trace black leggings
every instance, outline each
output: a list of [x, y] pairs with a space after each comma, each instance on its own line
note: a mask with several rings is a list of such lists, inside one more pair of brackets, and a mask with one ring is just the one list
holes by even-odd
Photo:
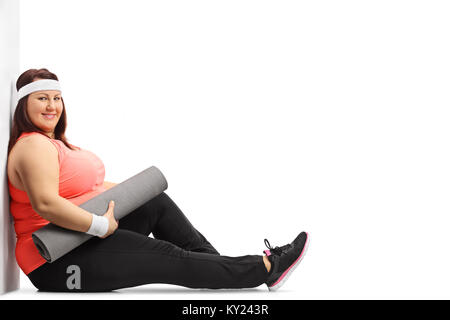
[[[261, 255], [248, 255], [236, 257], [222, 256], [190, 222], [165, 192], [149, 201], [119, 221], [119, 228], [111, 235], [104, 239], [94, 237], [54, 262], [46, 263], [27, 275], [35, 287], [42, 291], [74, 291], [78, 292], [107, 291], [153, 283], [162, 283], [178, 285], [193, 288], [244, 288], [257, 287], [265, 282], [268, 274]], [[148, 236], [153, 233], [154, 238]]]

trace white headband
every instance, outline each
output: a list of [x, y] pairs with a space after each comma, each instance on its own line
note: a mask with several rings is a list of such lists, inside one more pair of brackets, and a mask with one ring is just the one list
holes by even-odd
[[49, 90], [54, 90], [61, 91], [60, 85], [58, 81], [57, 80], [49, 79], [42, 79], [40, 80], [34, 81], [20, 88], [17, 92], [17, 100], [19, 100], [25, 96], [26, 96], [31, 93], [38, 91]]

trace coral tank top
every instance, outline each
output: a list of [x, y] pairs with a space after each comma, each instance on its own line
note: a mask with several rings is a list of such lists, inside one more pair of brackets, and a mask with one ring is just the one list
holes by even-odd
[[[107, 190], [103, 185], [105, 174], [105, 169], [102, 161], [93, 153], [70, 144], [70, 146], [74, 147], [78, 150], [70, 150], [62, 141], [50, 138], [44, 134], [37, 132], [24, 132], [17, 140], [32, 134], [41, 134], [49, 139], [56, 148], [58, 152], [59, 168], [59, 196], [67, 199], [76, 205], [79, 205]], [[15, 230], [17, 239], [15, 251], [16, 261], [23, 272], [27, 275], [34, 270], [47, 262], [39, 253], [32, 240], [32, 233], [50, 223], [33, 210], [27, 193], [23, 190], [18, 189], [12, 185], [8, 176], [8, 181], [10, 197], [10, 211], [13, 217]]]

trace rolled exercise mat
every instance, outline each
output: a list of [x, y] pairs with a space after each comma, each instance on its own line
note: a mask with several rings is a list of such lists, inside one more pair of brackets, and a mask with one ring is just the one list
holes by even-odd
[[[114, 209], [114, 215], [117, 220], [122, 218], [148, 201], [157, 196], [167, 189], [167, 182], [160, 170], [152, 166], [120, 183], [78, 206], [94, 214], [101, 215], [106, 213], [110, 201], [114, 200], [115, 204]], [[31, 234], [33, 241], [43, 258], [49, 262], [53, 262], [93, 237], [93, 236], [86, 233], [68, 229], [50, 223]]]

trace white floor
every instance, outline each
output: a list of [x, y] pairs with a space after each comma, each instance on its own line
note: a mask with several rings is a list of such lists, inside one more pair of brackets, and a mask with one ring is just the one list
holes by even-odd
[[265, 285], [256, 288], [246, 289], [223, 289], [219, 290], [193, 289], [186, 288], [179, 286], [160, 284], [143, 285], [138, 287], [123, 289], [111, 292], [103, 293], [64, 293], [42, 292], [37, 291], [26, 277], [22, 273], [21, 278], [21, 289], [0, 296], [0, 300], [14, 300], [18, 299], [29, 300], [38, 300], [71, 299], [76, 300], [80, 299], [115, 300], [211, 300], [259, 300], [298, 299], [298, 291], [293, 288], [294, 282], [288, 283], [277, 292], [269, 292]]

